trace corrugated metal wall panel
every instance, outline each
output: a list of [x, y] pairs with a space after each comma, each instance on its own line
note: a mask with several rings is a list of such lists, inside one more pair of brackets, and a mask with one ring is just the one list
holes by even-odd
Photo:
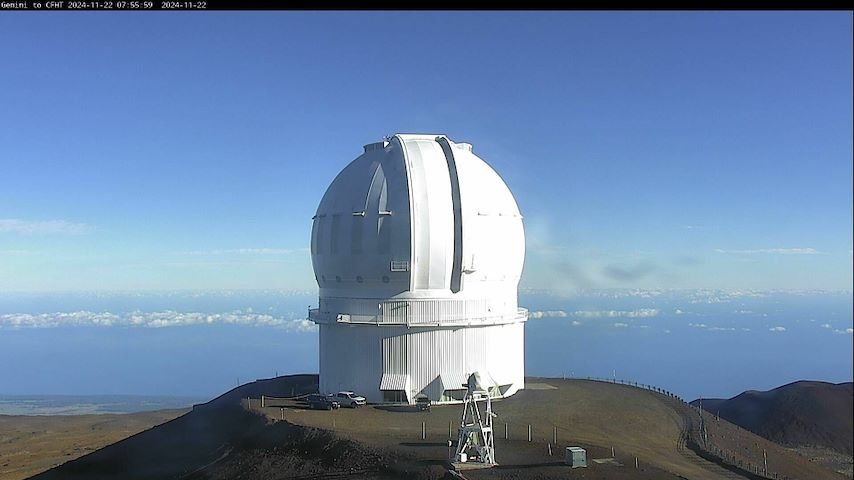
[[407, 339], [405, 335], [398, 335], [382, 339], [383, 373], [408, 374], [408, 366], [407, 349], [408, 351]]
[[464, 389], [467, 384], [469, 375], [467, 372], [457, 371], [452, 372], [446, 372], [440, 373], [441, 382], [444, 389]]
[[379, 387], [380, 390], [401, 390], [405, 391], [409, 389], [409, 376], [406, 374], [384, 373]]
[[320, 325], [321, 390], [330, 393], [346, 389], [351, 389], [364, 396], [371, 402], [382, 402], [380, 384], [384, 374], [409, 375], [409, 399], [422, 392], [435, 401], [440, 401], [443, 389], [440, 373], [466, 376], [475, 371], [487, 372], [499, 385], [512, 385], [520, 387], [524, 384], [523, 323], [478, 327], [409, 329], [405, 327], [383, 327], [360, 325]]
[[321, 390], [326, 393], [332, 393], [342, 390], [352, 390], [364, 395], [370, 402], [380, 402], [382, 399], [378, 388], [381, 380], [383, 363], [381, 337], [377, 335], [379, 327], [364, 327], [332, 324], [334, 325], [321, 325], [320, 336], [321, 348]]

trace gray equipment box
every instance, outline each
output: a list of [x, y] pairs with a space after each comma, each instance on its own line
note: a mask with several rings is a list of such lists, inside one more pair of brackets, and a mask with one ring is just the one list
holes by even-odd
[[586, 450], [580, 447], [566, 447], [566, 455], [565, 462], [573, 468], [583, 467], [587, 467], [587, 459]]

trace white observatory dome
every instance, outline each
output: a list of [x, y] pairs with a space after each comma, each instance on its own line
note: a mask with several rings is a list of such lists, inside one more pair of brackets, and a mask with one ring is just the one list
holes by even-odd
[[473, 153], [469, 144], [452, 142], [442, 135], [395, 135], [390, 140], [365, 146], [365, 153], [349, 164], [329, 186], [318, 208], [312, 232], [311, 251], [315, 275], [322, 295], [357, 297], [394, 296], [404, 294], [416, 296], [446, 296], [452, 293], [473, 293], [516, 288], [523, 267], [524, 251], [524, 234], [518, 206], [505, 183], [493, 169]]
[[439, 402], [454, 401], [472, 372], [481, 371], [500, 395], [510, 395], [523, 385], [523, 324], [528, 312], [517, 307], [517, 288], [523, 266], [525, 246], [522, 219], [514, 197], [500, 176], [472, 151], [471, 144], [451, 142], [445, 135], [396, 135], [385, 141], [366, 145], [363, 154], [347, 165], [328, 187], [313, 219], [311, 257], [320, 292], [319, 308], [310, 311], [310, 318], [320, 325], [320, 382], [322, 391], [357, 390], [371, 401], [410, 401], [419, 393]]

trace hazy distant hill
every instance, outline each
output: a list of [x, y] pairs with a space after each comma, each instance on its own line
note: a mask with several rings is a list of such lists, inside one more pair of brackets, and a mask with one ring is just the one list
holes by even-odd
[[[854, 442], [854, 420], [852, 394], [854, 390], [851, 382], [836, 384], [814, 381], [799, 381], [767, 391], [748, 391], [729, 399], [702, 399], [702, 407], [707, 411], [780, 444], [792, 446], [822, 446], [851, 455]], [[692, 404], [698, 404], [701, 400], [695, 400]]]

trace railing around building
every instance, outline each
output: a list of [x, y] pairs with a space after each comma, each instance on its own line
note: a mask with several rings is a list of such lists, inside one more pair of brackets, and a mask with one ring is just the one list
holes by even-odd
[[359, 300], [353, 301], [338, 301], [334, 299], [321, 303], [321, 308], [309, 310], [309, 319], [316, 323], [334, 323], [419, 326], [440, 326], [451, 325], [455, 326], [504, 324], [525, 321], [528, 315], [527, 308], [508, 308], [503, 305], [491, 305], [483, 300], [449, 300], [415, 299], [384, 301]]

